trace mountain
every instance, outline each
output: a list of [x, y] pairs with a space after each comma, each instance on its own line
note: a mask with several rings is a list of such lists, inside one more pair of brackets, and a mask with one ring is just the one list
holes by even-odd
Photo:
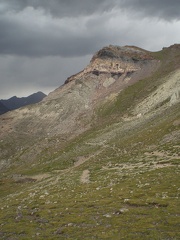
[[9, 111], [9, 110], [0, 100], [0, 115]]
[[176, 239], [180, 238], [178, 225], [179, 207], [179, 168], [180, 116], [180, 44], [176, 44], [157, 52], [150, 52], [134, 46], [107, 46], [98, 51], [84, 70], [68, 78], [63, 85], [52, 92], [39, 103], [14, 110], [0, 116], [0, 199], [2, 227], [0, 234], [2, 239], [14, 238], [21, 239], [83, 239]]
[[27, 97], [17, 98], [19, 97], [14, 96], [6, 100], [0, 100], [2, 104], [6, 106], [9, 110], [13, 110], [27, 105], [34, 104], [39, 102], [45, 97], [47, 96], [45, 94], [41, 92], [36, 92], [38, 93], [35, 93]]

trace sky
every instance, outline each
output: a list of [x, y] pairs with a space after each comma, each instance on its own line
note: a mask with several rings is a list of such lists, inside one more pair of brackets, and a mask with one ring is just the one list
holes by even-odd
[[47, 94], [51, 91], [63, 84], [68, 77], [82, 70], [88, 64], [94, 53], [103, 47], [111, 44], [120, 46], [129, 45], [134, 45], [152, 51], [157, 51], [176, 43], [180, 43], [180, 0], [0, 0], [0, 99], [5, 99], [16, 96], [20, 97], [29, 95], [34, 92], [41, 91]]

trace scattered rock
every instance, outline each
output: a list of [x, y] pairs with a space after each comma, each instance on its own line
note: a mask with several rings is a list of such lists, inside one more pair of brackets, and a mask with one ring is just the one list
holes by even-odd
[[38, 223], [49, 223], [49, 220], [41, 218], [36, 220]]
[[59, 235], [64, 234], [64, 228], [61, 227], [57, 229], [54, 233], [55, 235]]
[[104, 214], [106, 215], [102, 215], [107, 218], [110, 218], [113, 217], [109, 214]]
[[67, 223], [69, 224], [66, 226], [71, 227], [73, 226], [73, 223]]

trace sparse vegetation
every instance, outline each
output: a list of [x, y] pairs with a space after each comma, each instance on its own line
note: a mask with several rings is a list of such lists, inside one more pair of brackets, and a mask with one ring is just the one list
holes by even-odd
[[[0, 146], [3, 152], [1, 156], [6, 165], [1, 169], [0, 184], [0, 239], [16, 239], [20, 240], [27, 239], [109, 239], [135, 239], [140, 240], [149, 239], [180, 239], [179, 226], [180, 222], [179, 195], [179, 129], [179, 102], [164, 109], [165, 102], [156, 109], [144, 116], [135, 116], [133, 112], [134, 107], [156, 89], [166, 78], [158, 78], [166, 70], [162, 67], [153, 75], [140, 81], [120, 92], [115, 100], [96, 106], [90, 128], [79, 134], [70, 137], [60, 134], [54, 135], [40, 136], [35, 140], [22, 135], [18, 138], [14, 134], [0, 141]], [[154, 57], [164, 61], [164, 56], [169, 56], [170, 52], [167, 48], [164, 52], [152, 53]], [[86, 173], [86, 181], [82, 181], [82, 176]], [[13, 139], [17, 140], [12, 147]]]

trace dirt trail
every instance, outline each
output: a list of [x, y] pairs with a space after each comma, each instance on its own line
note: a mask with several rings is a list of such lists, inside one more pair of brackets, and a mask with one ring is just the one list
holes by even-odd
[[49, 174], [43, 173], [45, 174], [40, 174], [32, 176], [32, 178], [38, 181], [40, 181], [49, 177], [51, 177], [51, 175]]

